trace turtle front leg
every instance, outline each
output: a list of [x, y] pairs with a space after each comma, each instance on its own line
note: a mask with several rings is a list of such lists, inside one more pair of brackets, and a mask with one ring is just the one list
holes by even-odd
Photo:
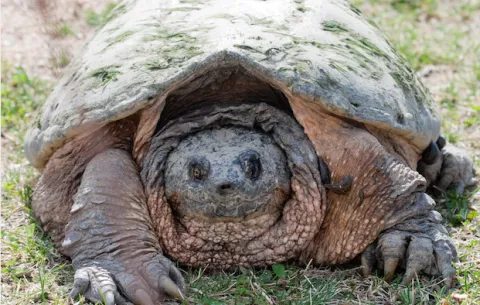
[[63, 251], [72, 258], [73, 265], [76, 270], [73, 289], [71, 293], [72, 299], [82, 294], [94, 302], [105, 302], [110, 305], [117, 304], [127, 304], [127, 301], [144, 305], [157, 304], [163, 301], [167, 295], [182, 300], [185, 287], [183, 278], [172, 262], [163, 255], [147, 209], [143, 186], [140, 180], [137, 167], [132, 158], [127, 152], [119, 149], [109, 149], [93, 158], [86, 167], [71, 210], [68, 224], [65, 230], [65, 238], [62, 245]]
[[[363, 273], [368, 276], [375, 265], [384, 270], [387, 282], [393, 278], [397, 266], [401, 266], [406, 269], [404, 284], [410, 284], [415, 275], [421, 272], [432, 275], [438, 275], [442, 276], [447, 287], [451, 287], [455, 271], [451, 264], [452, 260], [457, 260], [457, 252], [446, 230], [441, 224], [442, 218], [440, 214], [432, 209], [436, 203], [427, 195], [420, 192], [413, 205], [427, 207], [428, 211], [421, 215], [417, 215], [404, 221], [381, 233], [377, 242], [370, 245], [364, 252], [362, 256]], [[475, 174], [473, 164], [466, 152], [452, 145], [447, 145], [443, 137], [440, 138], [422, 153], [422, 158], [418, 163], [418, 171], [427, 179], [427, 185], [433, 189], [434, 193], [444, 192], [448, 189], [454, 189], [458, 195], [462, 195], [464, 190], [474, 186], [476, 182], [474, 178]]]
[[301, 258], [307, 262], [311, 260], [316, 264], [339, 264], [348, 262], [363, 252], [364, 274], [369, 274], [377, 264], [386, 271], [387, 277], [392, 277], [398, 265], [406, 266], [406, 283], [417, 272], [423, 271], [430, 274], [442, 274], [450, 283], [453, 273], [451, 262], [456, 253], [444, 227], [440, 223], [439, 214], [432, 211], [434, 202], [425, 195], [426, 180], [412, 168], [416, 164], [419, 153], [404, 139], [390, 134], [386, 135], [374, 130], [370, 130], [327, 114], [309, 104], [292, 102], [292, 107], [297, 118], [304, 128], [313, 145], [328, 167], [332, 185], [342, 184], [346, 177], [351, 177], [351, 182], [345, 192], [334, 192], [333, 188], [327, 191], [328, 204], [325, 218], [317, 235], [310, 245], [306, 248]]

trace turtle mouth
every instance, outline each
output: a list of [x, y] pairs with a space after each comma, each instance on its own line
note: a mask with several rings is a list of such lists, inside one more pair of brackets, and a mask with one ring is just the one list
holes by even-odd
[[[297, 257], [301, 251], [305, 249], [319, 231], [326, 209], [326, 194], [321, 182], [316, 153], [300, 125], [289, 115], [276, 108], [263, 103], [217, 107], [213, 109], [194, 111], [168, 123], [151, 138], [150, 147], [143, 161], [141, 175], [147, 197], [147, 203], [157, 234], [166, 253], [183, 264], [191, 266], [208, 265], [215, 268], [226, 268], [232, 266], [265, 266]], [[185, 214], [180, 217], [176, 208], [178, 198], [170, 196], [168, 200], [165, 191], [165, 171], [168, 155], [188, 135], [202, 130], [222, 126], [235, 126], [256, 130], [269, 134], [286, 155], [287, 165], [291, 174], [290, 185], [291, 193], [274, 191], [270, 201], [263, 210], [258, 210], [243, 217], [212, 217], [218, 211], [212, 210], [212, 215]], [[228, 215], [229, 211], [224, 211], [224, 215]]]
[[[179, 219], [186, 217], [199, 217], [206, 221], [212, 222], [239, 222], [253, 218], [259, 215], [278, 212], [282, 210], [286, 200], [289, 198], [289, 191], [277, 188], [270, 192], [256, 196], [255, 198], [248, 200], [241, 198], [237, 198], [237, 200], [227, 199], [228, 204], [220, 204], [191, 200], [191, 206], [203, 206], [202, 211], [189, 209], [184, 207], [180, 208], [183, 205], [179, 198], [178, 194], [174, 194], [167, 199], [176, 217]], [[258, 203], [266, 203], [260, 205]]]
[[[245, 243], [266, 233], [280, 218], [286, 201], [291, 196], [283, 190], [277, 189], [271, 193], [267, 194], [269, 198], [266, 202], [264, 198], [258, 197], [259, 202], [265, 202], [265, 204], [259, 210], [257, 201], [242, 202], [237, 208], [232, 208], [229, 210], [222, 210], [222, 206], [216, 206], [215, 211], [194, 212], [187, 210], [178, 209], [179, 203], [174, 195], [168, 199], [168, 204], [172, 209], [173, 217], [185, 232], [191, 236], [195, 236], [201, 240], [215, 244], [234, 244]], [[239, 215], [239, 208], [245, 211], [244, 215]], [[204, 201], [197, 204], [205, 206]], [[249, 206], [252, 210], [246, 210]]]

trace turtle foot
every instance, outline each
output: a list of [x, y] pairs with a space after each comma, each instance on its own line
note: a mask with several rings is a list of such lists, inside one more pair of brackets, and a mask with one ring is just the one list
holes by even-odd
[[474, 167], [471, 159], [468, 155], [467, 152], [452, 145], [447, 145], [442, 151], [443, 161], [442, 166], [438, 180], [434, 185], [434, 189], [438, 189], [443, 192], [449, 189], [455, 189], [458, 195], [462, 195], [465, 189], [469, 189], [476, 184]]
[[412, 218], [383, 232], [375, 243], [371, 244], [362, 255], [362, 264], [364, 277], [370, 275], [375, 267], [384, 271], [386, 281], [392, 281], [398, 266], [406, 270], [403, 281], [404, 285], [409, 285], [416, 276], [422, 272], [429, 275], [437, 276], [441, 276], [446, 287], [451, 288], [455, 271], [452, 265], [452, 261], [457, 259], [457, 252], [446, 230], [440, 223], [442, 219], [439, 213], [431, 210], [427, 216]]
[[442, 155], [435, 163], [427, 165], [427, 164], [421, 161], [418, 166], [418, 170], [427, 180], [428, 185], [433, 189], [435, 196], [439, 196], [441, 193], [445, 193], [449, 189], [454, 189], [458, 195], [463, 195], [464, 190], [468, 190], [476, 185], [475, 172], [473, 163], [467, 152], [452, 145], [446, 145], [441, 151]]
[[136, 268], [124, 268], [125, 264], [119, 264], [108, 262], [94, 261], [91, 265], [80, 268], [76, 270], [74, 278], [74, 286], [69, 295], [71, 299], [76, 299], [79, 295], [83, 295], [92, 302], [99, 302], [108, 305], [131, 305], [129, 301], [139, 305], [148, 305], [159, 304], [168, 297], [182, 301], [184, 300], [184, 294], [185, 286], [183, 278], [177, 268], [173, 265], [171, 261], [161, 255], [156, 255], [147, 261], [143, 260], [137, 264], [132, 264], [129, 262], [128, 266], [136, 265]]

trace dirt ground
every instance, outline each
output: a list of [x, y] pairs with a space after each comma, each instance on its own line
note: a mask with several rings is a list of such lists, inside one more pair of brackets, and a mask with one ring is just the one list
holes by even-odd
[[[1, 14], [2, 18], [1, 27], [1, 38], [2, 60], [7, 60], [10, 64], [23, 66], [28, 75], [54, 81], [61, 75], [61, 71], [72, 57], [81, 50], [82, 45], [95, 33], [95, 28], [87, 24], [84, 14], [84, 10], [100, 10], [109, 2], [101, 0], [3, 0], [1, 4]], [[61, 31], [69, 31], [67, 34]], [[69, 28], [65, 30], [64, 26]]]

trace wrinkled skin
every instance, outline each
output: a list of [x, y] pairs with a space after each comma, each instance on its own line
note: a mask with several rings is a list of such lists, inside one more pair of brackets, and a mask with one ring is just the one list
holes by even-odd
[[[73, 291], [70, 293], [72, 298], [81, 293], [94, 302], [102, 301], [100, 292], [105, 296], [108, 304], [123, 304], [128, 300], [136, 304], [153, 304], [163, 301], [167, 292], [174, 297], [181, 298], [185, 287], [181, 274], [171, 262], [163, 256], [158, 240], [152, 230], [152, 224], [146, 209], [146, 202], [136, 166], [130, 156], [124, 151], [116, 149], [110, 149], [92, 158], [84, 173], [70, 212], [69, 222], [65, 230], [65, 239], [62, 246], [66, 254], [72, 257], [72, 262], [76, 271]], [[120, 175], [123, 179], [119, 180]]]
[[[141, 175], [144, 185], [155, 229], [161, 241], [162, 248], [177, 261], [183, 264], [197, 267], [208, 264], [220, 268], [239, 266], [264, 266], [296, 257], [314, 236], [318, 230], [325, 212], [326, 200], [318, 166], [318, 160], [312, 145], [299, 125], [286, 113], [265, 104], [246, 104], [224, 107], [206, 108], [186, 114], [168, 123], [152, 137], [150, 148], [143, 161]], [[193, 181], [185, 162], [193, 154], [197, 154], [204, 162], [211, 161], [210, 175], [203, 182], [202, 195], [207, 202], [191, 203], [198, 195], [195, 190], [199, 183]], [[258, 156], [257, 165], [263, 168], [255, 180], [248, 179], [239, 161], [247, 156]], [[217, 196], [218, 190], [227, 178], [231, 188], [229, 196]], [[215, 210], [228, 215], [223, 217], [217, 217]], [[215, 141], [207, 140], [215, 134]], [[175, 159], [184, 160], [176, 165]], [[257, 198], [252, 206], [251, 197]], [[176, 176], [172, 184], [172, 171]], [[248, 137], [251, 144], [243, 142]], [[242, 216], [248, 210], [248, 215]], [[190, 142], [196, 139], [197, 143]]]
[[[236, 266], [264, 266], [292, 259], [319, 265], [344, 263], [360, 255], [364, 274], [369, 275], [376, 268], [384, 270], [387, 281], [392, 279], [398, 266], [406, 270], [404, 281], [407, 285], [419, 272], [442, 276], [447, 286], [451, 285], [454, 272], [452, 261], [456, 259], [456, 250], [441, 223], [441, 217], [433, 209], [435, 202], [425, 193], [426, 179], [404, 164], [418, 161], [409, 159], [407, 152], [396, 154], [362, 127], [292, 103], [297, 121], [287, 114], [266, 104], [256, 104], [203, 109], [168, 123], [152, 137], [149, 149], [139, 167], [134, 161], [128, 141], [109, 130], [123, 130], [123, 135], [133, 130], [131, 124], [123, 122], [110, 125], [99, 131], [96, 142], [79, 140], [56, 153], [47, 166], [34, 195], [34, 208], [38, 217], [58, 241], [63, 252], [70, 257], [76, 270], [71, 298], [81, 294], [96, 302], [105, 298], [107, 304], [157, 304], [170, 297], [182, 300], [187, 292], [182, 275], [165, 253], [171, 258], [185, 265], [224, 268]], [[424, 170], [440, 167], [434, 180], [443, 182], [444, 188], [455, 187], [471, 180], [471, 166], [460, 152], [449, 150], [447, 145], [430, 165], [424, 164]], [[51, 218], [45, 211], [52, 198], [65, 198], [68, 218]], [[71, 184], [75, 191], [70, 200], [58, 181]], [[72, 170], [60, 172], [67, 177], [72, 173], [81, 172], [68, 180], [53, 169], [61, 166]], [[98, 150], [89, 156], [93, 146]]]

